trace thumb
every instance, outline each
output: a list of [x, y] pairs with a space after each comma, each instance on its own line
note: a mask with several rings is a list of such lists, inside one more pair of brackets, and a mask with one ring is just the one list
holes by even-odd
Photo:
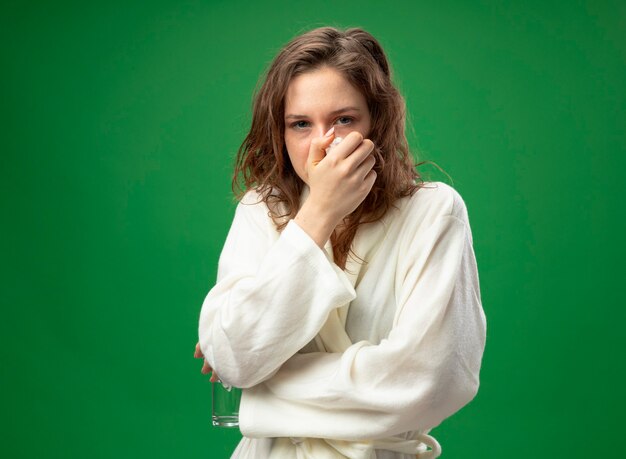
[[327, 149], [335, 138], [334, 125], [324, 136], [313, 139], [311, 142], [308, 159], [309, 163], [314, 166], [318, 164], [326, 155], [326, 147]]

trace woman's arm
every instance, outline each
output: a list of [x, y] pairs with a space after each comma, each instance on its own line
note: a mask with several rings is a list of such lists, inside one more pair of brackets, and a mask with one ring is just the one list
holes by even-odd
[[202, 307], [199, 330], [200, 346], [209, 366], [217, 372], [223, 381], [236, 387], [251, 387], [270, 377], [285, 361], [313, 339], [325, 322], [330, 311], [346, 304], [356, 295], [345, 273], [330, 261], [322, 248], [337, 224], [363, 200], [373, 185], [376, 175], [372, 169], [375, 160], [371, 155], [374, 144], [357, 132], [352, 132], [326, 156], [325, 149], [332, 142], [334, 135], [332, 128], [326, 136], [312, 139], [305, 169], [311, 193], [294, 220], [290, 221], [277, 240], [271, 240], [275, 231], [270, 225], [265, 204], [239, 205], [220, 260], [217, 284], [208, 294]]
[[424, 236], [408, 243], [402, 248], [406, 262], [400, 265], [397, 275], [396, 296], [399, 300], [394, 326], [387, 339], [376, 346], [364, 341], [354, 344], [343, 353], [295, 354], [274, 376], [258, 386], [244, 392], [240, 413], [240, 429], [244, 435], [252, 437], [315, 437], [353, 440], [384, 437], [402, 432], [433, 427], [468, 403], [476, 394], [479, 384], [479, 371], [485, 342], [486, 324], [481, 304], [477, 272], [469, 226], [465, 219], [449, 215], [437, 219]]
[[345, 275], [307, 235], [292, 220], [278, 237], [268, 216], [265, 204], [255, 202], [254, 196], [248, 196], [244, 203], [239, 204], [223, 250], [220, 257], [217, 282], [205, 298], [200, 314], [199, 339], [201, 350], [210, 366], [225, 383], [242, 388], [251, 387], [267, 379], [287, 360], [313, 339], [326, 320], [330, 311], [347, 303], [355, 297], [355, 292]]

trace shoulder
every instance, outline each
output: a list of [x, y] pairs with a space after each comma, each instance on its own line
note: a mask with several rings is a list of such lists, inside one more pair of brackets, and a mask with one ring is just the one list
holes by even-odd
[[284, 221], [285, 225], [288, 221], [288, 214], [278, 194], [273, 188], [267, 192], [261, 189], [248, 189], [238, 203], [235, 213], [235, 221], [253, 225], [264, 231], [272, 234], [280, 232], [278, 229], [278, 222]]
[[235, 211], [235, 221], [245, 222], [249, 224], [253, 224], [260, 227], [266, 227], [268, 220], [271, 220], [269, 216], [269, 211], [263, 195], [259, 190], [251, 189], [246, 191], [237, 204]]
[[238, 203], [238, 207], [249, 206], [257, 206], [264, 205], [263, 197], [259, 191], [255, 189], [248, 189], [242, 197]]
[[424, 238], [432, 237], [432, 232], [439, 233], [446, 232], [453, 227], [462, 228], [466, 233], [469, 229], [469, 222], [465, 203], [459, 192], [451, 186], [441, 182], [425, 182], [420, 184], [419, 188], [410, 196], [403, 198], [396, 203], [396, 207], [384, 220], [390, 234], [394, 234], [403, 244], [412, 241], [420, 241]]
[[459, 193], [449, 185], [441, 182], [423, 182], [413, 195], [401, 199], [392, 213], [393, 215], [388, 221], [390, 230], [395, 227], [397, 239], [401, 245], [423, 244], [425, 240], [436, 239], [441, 235], [453, 231], [468, 235], [471, 242], [471, 232], [465, 202]]
[[458, 191], [451, 186], [442, 182], [425, 182], [411, 198], [410, 205], [413, 211], [419, 210], [431, 219], [448, 216], [456, 217], [465, 220], [467, 217], [467, 208], [464, 200]]
[[423, 182], [413, 195], [403, 199], [399, 206], [400, 213], [404, 218], [419, 224], [421, 226], [426, 226], [435, 221], [448, 216], [454, 217], [467, 222], [467, 210], [466, 205], [459, 192], [451, 186], [441, 182]]

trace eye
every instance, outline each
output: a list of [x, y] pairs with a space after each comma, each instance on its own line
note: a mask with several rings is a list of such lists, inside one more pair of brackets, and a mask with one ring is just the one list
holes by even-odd
[[[306, 124], [309, 124], [305, 121], [298, 121], [291, 124], [291, 127], [297, 129], [302, 129], [306, 127]], [[303, 122], [304, 124], [304, 125], [302, 124]]]
[[338, 121], [342, 120], [346, 120], [348, 121], [344, 123], [340, 123], [340, 124], [345, 125], [350, 124], [353, 120], [353, 118], [349, 117], [342, 117], [338, 118]]

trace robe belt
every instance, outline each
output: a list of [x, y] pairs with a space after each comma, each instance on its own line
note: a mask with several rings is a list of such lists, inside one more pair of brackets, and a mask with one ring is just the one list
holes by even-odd
[[376, 459], [375, 449], [414, 455], [418, 459], [433, 459], [439, 457], [441, 453], [441, 448], [438, 442], [432, 436], [422, 433], [417, 433], [410, 440], [398, 437], [388, 437], [379, 439], [363, 441], [350, 441], [327, 439], [294, 437], [288, 438], [276, 438], [272, 448], [271, 459], [287, 458], [304, 459]]

